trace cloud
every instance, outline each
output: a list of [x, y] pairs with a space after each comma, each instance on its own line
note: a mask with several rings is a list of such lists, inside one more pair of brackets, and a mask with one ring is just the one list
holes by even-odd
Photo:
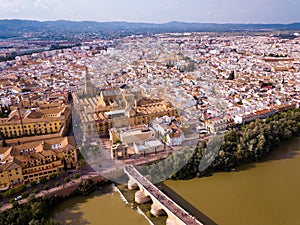
[[285, 23], [299, 21], [299, 15], [298, 11], [300, 4], [300, 0], [287, 0], [284, 2], [281, 0], [213, 0], [206, 1], [194, 0], [188, 0], [184, 1], [178, 0], [153, 0], [151, 1], [143, 0], [46, 0], [0, 0], [0, 19], [6, 19], [10, 18], [48, 20], [56, 20], [60, 19], [79, 20], [114, 21], [159, 22], [166, 22], [174, 20], [200, 22], [239, 22], [243, 23], [260, 22], [265, 22], [269, 23], [276, 22], [280, 22]]
[[0, 3], [0, 13], [1, 17], [6, 17], [4, 16], [9, 15], [8, 18], [12, 16], [16, 17], [16, 16], [24, 7], [24, 1], [18, 0], [1, 0]]
[[42, 9], [48, 9], [48, 2], [49, 4], [48, 0], [35, 0], [33, 3], [34, 7]]

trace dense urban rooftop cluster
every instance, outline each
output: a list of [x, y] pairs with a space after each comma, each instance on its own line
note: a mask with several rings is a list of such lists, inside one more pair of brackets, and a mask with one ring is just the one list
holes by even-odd
[[191, 33], [183, 34], [161, 34], [148, 37], [132, 36], [112, 41], [103, 41], [83, 42], [81, 46], [65, 49], [60, 49], [18, 56], [13, 60], [0, 63], [1, 73], [1, 81], [0, 104], [5, 105], [14, 105], [26, 102], [38, 101], [45, 102], [66, 99], [68, 91], [75, 91], [84, 87], [85, 69], [88, 65], [92, 83], [97, 90], [109, 87], [118, 87], [125, 84], [133, 88], [141, 89], [145, 93], [172, 102], [174, 106], [180, 109], [183, 119], [190, 123], [196, 123], [201, 126], [199, 118], [204, 121], [220, 119], [219, 123], [228, 123], [240, 121], [239, 117], [244, 117], [265, 110], [267, 114], [274, 110], [281, 110], [298, 105], [299, 101], [300, 81], [299, 38], [285, 39], [269, 36], [238, 36]]

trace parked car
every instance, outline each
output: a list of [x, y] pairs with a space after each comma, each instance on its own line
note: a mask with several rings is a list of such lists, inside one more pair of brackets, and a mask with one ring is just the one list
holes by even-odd
[[21, 197], [23, 196], [17, 196], [15, 199], [15, 201], [17, 201], [23, 198]]

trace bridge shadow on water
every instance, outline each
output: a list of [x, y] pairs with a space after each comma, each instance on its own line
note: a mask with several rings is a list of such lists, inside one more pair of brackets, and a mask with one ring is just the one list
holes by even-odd
[[162, 183], [160, 183], [157, 185], [162, 187], [162, 191], [167, 195], [175, 202], [184, 209], [192, 215], [196, 217], [199, 221], [205, 225], [217, 225], [217, 223], [215, 222], [210, 218], [205, 215], [183, 198], [170, 188], [164, 184]]

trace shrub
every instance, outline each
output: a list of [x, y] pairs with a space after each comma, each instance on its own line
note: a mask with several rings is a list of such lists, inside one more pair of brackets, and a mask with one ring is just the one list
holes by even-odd
[[15, 192], [16, 192], [14, 188], [12, 188], [8, 189], [8, 190], [4, 192], [4, 196], [7, 197], [9, 197], [15, 194]]
[[19, 203], [16, 201], [15, 200], [12, 204], [13, 209], [14, 208], [18, 208], [19, 207]]
[[55, 187], [58, 187], [60, 184], [61, 183], [57, 181], [56, 183], [55, 181]]
[[23, 192], [21, 196], [22, 196], [23, 199], [28, 197], [29, 196], [29, 192], [28, 191], [24, 191], [26, 192]]
[[28, 197], [28, 201], [31, 202], [34, 198], [35, 200], [35, 194], [31, 193]]
[[71, 180], [69, 179], [71, 178], [67, 177], [64, 179], [65, 183], [67, 183]]
[[44, 190], [49, 190], [49, 185], [47, 184], [45, 185], [44, 186]]
[[47, 178], [46, 177], [42, 177], [40, 181], [40, 183], [45, 184], [47, 182]]
[[84, 195], [88, 195], [89, 194], [93, 191], [94, 187], [93, 180], [91, 179], [86, 179], [88, 180], [83, 180], [78, 187], [78, 191]]
[[74, 179], [77, 179], [81, 176], [77, 173], [75, 174], [74, 175]]
[[51, 181], [52, 180], [56, 179], [57, 175], [58, 174], [51, 174], [50, 177]]
[[26, 185], [24, 184], [22, 185], [17, 188], [17, 192], [20, 192], [18, 193], [23, 192], [26, 190]]
[[30, 186], [33, 187], [37, 185], [37, 181], [32, 181], [31, 183], [30, 181]]
[[9, 200], [9, 203], [13, 204], [15, 201], [15, 199], [13, 198]]
[[38, 189], [34, 189], [33, 192], [35, 194], [36, 194], [40, 191]]

